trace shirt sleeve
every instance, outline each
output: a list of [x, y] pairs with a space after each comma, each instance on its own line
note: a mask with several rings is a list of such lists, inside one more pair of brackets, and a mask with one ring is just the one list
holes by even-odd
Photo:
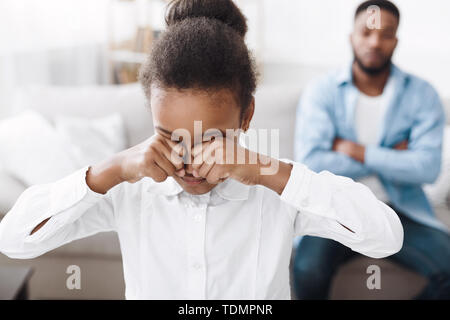
[[281, 195], [281, 199], [297, 209], [294, 225], [296, 235], [309, 235], [332, 239], [339, 242], [357, 252], [373, 258], [381, 258], [394, 254], [401, 249], [403, 242], [403, 229], [397, 214], [388, 206], [375, 197], [369, 188], [346, 177], [335, 175], [327, 171], [316, 173], [299, 163], [292, 163], [293, 166], [290, 177]]
[[[88, 186], [86, 182], [86, 173], [90, 167], [85, 167], [54, 183], [31, 186], [23, 192], [13, 207], [6, 215], [0, 223], [0, 252], [11, 258], [27, 259], [36, 257], [74, 240], [89, 236], [102, 231], [115, 230], [114, 211], [111, 196], [111, 190], [105, 195], [94, 192]], [[31, 235], [30, 234], [34, 228], [48, 218], [50, 218], [40, 229]]]

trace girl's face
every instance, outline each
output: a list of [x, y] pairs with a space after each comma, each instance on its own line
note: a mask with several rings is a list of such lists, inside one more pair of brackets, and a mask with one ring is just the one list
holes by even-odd
[[[234, 97], [233, 93], [229, 90], [223, 89], [212, 92], [208, 92], [192, 89], [180, 90], [163, 88], [153, 85], [151, 89], [151, 105], [155, 130], [159, 134], [169, 139], [173, 136], [177, 137], [181, 136], [186, 144], [190, 143], [191, 149], [195, 143], [202, 142], [205, 137], [214, 130], [219, 130], [225, 138], [227, 129], [247, 129], [253, 113], [253, 102], [248, 112], [242, 116], [241, 122], [241, 110]], [[186, 173], [184, 177], [179, 177], [174, 174], [174, 179], [178, 182], [185, 191], [191, 194], [203, 194], [208, 192], [217, 185], [207, 183], [205, 179], [193, 177], [192, 164], [185, 164], [185, 171]], [[189, 136], [179, 134], [185, 131]]]

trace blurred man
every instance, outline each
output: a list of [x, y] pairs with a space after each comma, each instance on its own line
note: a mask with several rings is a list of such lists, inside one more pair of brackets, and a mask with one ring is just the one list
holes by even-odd
[[[299, 105], [296, 132], [296, 159], [318, 172], [326, 170], [358, 180], [370, 188], [377, 197], [387, 203], [398, 213], [404, 228], [404, 246], [400, 252], [391, 257], [396, 262], [425, 276], [428, 280], [428, 285], [417, 299], [433, 299], [450, 298], [450, 236], [447, 228], [436, 219], [422, 188], [422, 184], [435, 182], [440, 170], [442, 137], [445, 118], [440, 99], [432, 86], [423, 80], [402, 71], [391, 63], [391, 58], [398, 42], [396, 34], [400, 18], [398, 7], [388, 1], [366, 1], [357, 8], [354, 21], [354, 29], [350, 37], [354, 58], [351, 65], [322, 79], [307, 89]], [[332, 277], [343, 263], [357, 254], [336, 241], [316, 237], [306, 236], [299, 241], [294, 266], [295, 289], [298, 299], [324, 299], [328, 297]]]

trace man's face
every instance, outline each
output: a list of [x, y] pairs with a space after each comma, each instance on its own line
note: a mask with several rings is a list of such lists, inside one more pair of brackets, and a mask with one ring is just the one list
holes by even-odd
[[393, 14], [388, 11], [380, 9], [380, 28], [376, 28], [370, 29], [366, 23], [373, 18], [372, 13], [362, 12], [356, 17], [353, 31], [350, 38], [355, 60], [364, 71], [370, 74], [376, 74], [384, 70], [390, 65], [392, 56], [396, 47], [398, 41], [396, 35], [398, 24], [398, 20]]

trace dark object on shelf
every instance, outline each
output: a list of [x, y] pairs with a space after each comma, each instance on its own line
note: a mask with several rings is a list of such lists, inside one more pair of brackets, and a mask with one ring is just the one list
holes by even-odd
[[30, 267], [22, 267], [4, 266], [0, 266], [0, 300], [28, 300], [28, 283], [31, 276], [33, 272]]

